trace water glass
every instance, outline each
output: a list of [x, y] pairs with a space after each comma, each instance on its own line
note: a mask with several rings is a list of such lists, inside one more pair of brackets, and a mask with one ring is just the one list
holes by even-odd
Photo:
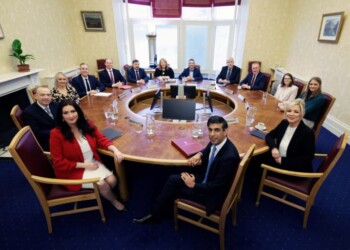
[[109, 120], [111, 118], [112, 114], [112, 109], [110, 108], [105, 108], [104, 111], [104, 115], [107, 120]]
[[254, 122], [255, 118], [256, 110], [256, 108], [252, 106], [251, 106], [247, 109], [246, 118], [246, 124], [244, 125], [248, 126], [252, 126]]
[[261, 97], [263, 97], [263, 101], [266, 102], [268, 93], [267, 92], [263, 92], [263, 96]]
[[146, 119], [146, 136], [150, 137], [155, 135], [155, 122], [154, 115], [151, 114], [147, 114]]

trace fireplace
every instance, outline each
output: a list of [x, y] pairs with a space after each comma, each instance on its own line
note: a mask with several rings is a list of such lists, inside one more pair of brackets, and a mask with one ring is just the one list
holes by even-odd
[[10, 112], [13, 106], [17, 104], [19, 105], [22, 110], [24, 110], [28, 105], [29, 107], [30, 103], [26, 89], [22, 89], [13, 93], [0, 97], [0, 112], [1, 116], [0, 129], [0, 147], [2, 148], [8, 146], [11, 141], [13, 137], [17, 132], [18, 131], [10, 116]]
[[38, 75], [41, 69], [36, 70], [32, 70], [28, 72], [18, 73], [20, 72], [13, 72], [5, 74], [0, 75], [0, 112], [1, 116], [0, 129], [0, 147], [4, 147], [8, 146], [17, 131], [17, 129], [10, 116], [10, 111], [14, 105], [18, 104], [23, 111], [31, 102], [28, 96], [27, 91], [27, 87], [31, 88], [39, 85]]

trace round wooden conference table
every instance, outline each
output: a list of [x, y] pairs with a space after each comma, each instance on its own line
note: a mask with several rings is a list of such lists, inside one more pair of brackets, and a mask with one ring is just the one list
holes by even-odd
[[[145, 85], [128, 84], [133, 88], [127, 89], [107, 88], [105, 92], [112, 94], [108, 97], [100, 96], [86, 96], [80, 100], [80, 105], [87, 117], [92, 120], [99, 130], [112, 127], [121, 132], [122, 136], [114, 140], [114, 145], [125, 155], [125, 160], [165, 166], [187, 166], [187, 158], [176, 149], [171, 143], [172, 139], [192, 136], [193, 122], [176, 122], [162, 119], [160, 114], [155, 114], [150, 109], [153, 97], [157, 89], [161, 88], [164, 98], [170, 98], [170, 85], [152, 80]], [[269, 94], [264, 101], [262, 91], [237, 89], [237, 85], [230, 85], [223, 87], [217, 85], [213, 86], [211, 81], [206, 80], [196, 83], [197, 96], [196, 103], [203, 103], [202, 93], [206, 93], [209, 88], [213, 106], [213, 112], [203, 117], [207, 118], [211, 115], [219, 115], [228, 120], [238, 117], [238, 123], [229, 123], [228, 137], [235, 145], [241, 155], [253, 144], [257, 144], [254, 155], [266, 152], [268, 148], [264, 140], [251, 135], [250, 132], [259, 121], [265, 123], [267, 132], [274, 128], [283, 118], [283, 113], [277, 110], [277, 100]], [[128, 196], [127, 184], [123, 164], [115, 163], [116, 171], [118, 176], [121, 199], [126, 200]], [[119, 116], [114, 125], [109, 123], [104, 116], [104, 108], [110, 105], [115, 99], [118, 104]], [[146, 120], [146, 114], [152, 112], [155, 116], [155, 135], [151, 137], [146, 136], [145, 126]], [[251, 127], [245, 125], [246, 105], [255, 106], [257, 110], [254, 123]], [[204, 134], [196, 140], [205, 147], [209, 141], [206, 125], [206, 118], [202, 123]], [[102, 154], [112, 155], [110, 151], [100, 150]], [[143, 124], [142, 133], [135, 123]], [[202, 109], [195, 112], [202, 113]], [[245, 97], [244, 102], [240, 98]]]

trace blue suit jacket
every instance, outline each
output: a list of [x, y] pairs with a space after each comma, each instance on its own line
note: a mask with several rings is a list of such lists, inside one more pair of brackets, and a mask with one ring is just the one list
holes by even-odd
[[[136, 83], [137, 79], [136, 80], [136, 75], [133, 67], [131, 67], [128, 71], [128, 82], [135, 83]], [[139, 68], [139, 75], [140, 79], [142, 79], [146, 82], [148, 82], [149, 78], [146, 73], [144, 69], [143, 68]]]
[[208, 164], [210, 151], [212, 144], [210, 143], [200, 152], [203, 154], [201, 167], [198, 167], [194, 170], [198, 172], [195, 174], [196, 178], [196, 183], [194, 189], [195, 192], [201, 196], [204, 196], [207, 214], [210, 214], [216, 210], [220, 208], [226, 196], [236, 172], [240, 161], [240, 158], [237, 150], [233, 143], [229, 139], [228, 138], [226, 142], [215, 157], [210, 169], [206, 183], [202, 183], [205, 175]]
[[[256, 77], [254, 84], [251, 88], [253, 90], [265, 90], [266, 78], [264, 74], [260, 72], [259, 72]], [[240, 85], [245, 84], [249, 84], [247, 85], [251, 86], [251, 82], [253, 77], [253, 73], [248, 73], [248, 74], [240, 83]]]
[[50, 130], [55, 127], [55, 120], [57, 116], [59, 103], [52, 101], [49, 105], [50, 110], [54, 117], [53, 120], [36, 102], [24, 109], [23, 114], [24, 121], [30, 126], [36, 138], [44, 151], [49, 151], [49, 144]]
[[[230, 79], [229, 77], [230, 84], [238, 84], [240, 79], [241, 71], [242, 70], [238, 67], [234, 65], [231, 72]], [[219, 75], [217, 76], [216, 81], [217, 83], [219, 79], [226, 79], [227, 72], [228, 70], [228, 66], [224, 66], [221, 71]]]
[[[85, 89], [85, 84], [81, 75], [78, 76], [73, 78], [72, 83], [73, 86], [77, 91], [80, 97], [86, 96], [87, 92], [86, 87]], [[88, 79], [90, 83], [91, 87], [91, 90], [99, 90], [100, 92], [104, 91], [105, 88], [103, 84], [97, 80], [94, 76], [90, 75], [88, 75]]]
[[[102, 83], [107, 87], [112, 87], [112, 85], [110, 77], [108, 71], [105, 69], [99, 72], [99, 74], [100, 82]], [[114, 69], [112, 69], [115, 82], [113, 83], [119, 82], [119, 81], [124, 83], [122, 84], [126, 84], [126, 81], [122, 75], [119, 70], [112, 68]]]
[[[199, 69], [195, 67], [193, 71], [193, 75], [194, 81], [202, 81], [203, 79], [203, 77]], [[178, 78], [181, 80], [184, 77], [186, 77], [190, 75], [190, 70], [189, 68], [185, 68], [181, 74], [180, 74]]]

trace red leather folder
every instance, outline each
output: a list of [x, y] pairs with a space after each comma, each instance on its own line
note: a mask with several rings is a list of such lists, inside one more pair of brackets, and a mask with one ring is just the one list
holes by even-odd
[[196, 140], [190, 137], [186, 137], [182, 138], [179, 138], [171, 140], [172, 145], [176, 147], [179, 151], [187, 157], [189, 157], [195, 154], [204, 148], [204, 146], [202, 145]]

